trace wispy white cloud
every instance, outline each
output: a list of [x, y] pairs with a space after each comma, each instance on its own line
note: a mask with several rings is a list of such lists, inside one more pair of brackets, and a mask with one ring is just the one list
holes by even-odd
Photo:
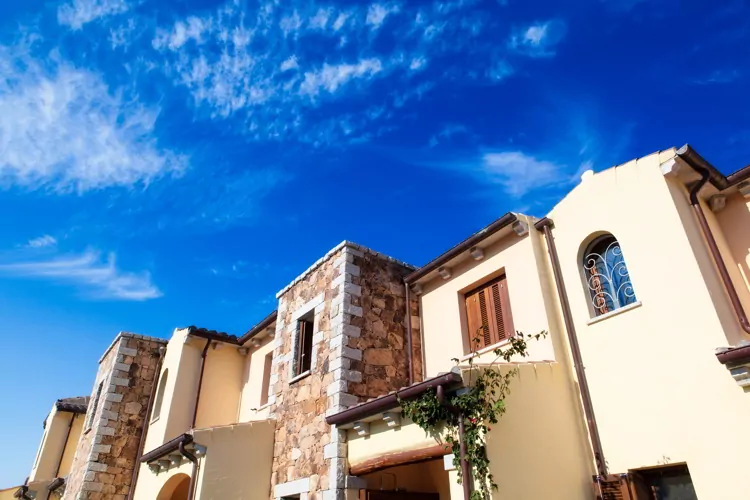
[[[244, 118], [246, 136], [261, 140], [307, 137], [309, 130], [320, 129], [320, 121], [342, 112], [337, 103], [346, 102], [347, 111], [362, 111], [372, 104], [399, 107], [412, 98], [420, 98], [429, 90], [447, 80], [455, 82], [462, 78], [497, 83], [513, 73], [508, 66], [495, 63], [499, 49], [493, 39], [480, 40], [488, 23], [475, 0], [436, 1], [429, 3], [412, 4], [392, 1], [380, 1], [341, 6], [312, 1], [289, 7], [276, 2], [250, 3], [231, 1], [199, 18], [190, 16], [158, 29], [152, 43], [162, 59], [157, 62], [174, 84], [187, 88], [199, 116], [220, 119], [232, 117]], [[377, 96], [367, 93], [376, 88], [377, 82], [387, 78], [393, 83], [391, 93]], [[383, 44], [386, 24], [394, 43]], [[377, 120], [388, 120], [388, 112]], [[319, 111], [328, 105], [330, 113]], [[335, 130], [350, 130], [339, 125]], [[468, 51], [470, 56], [456, 58]], [[380, 123], [372, 127], [390, 126]]]
[[376, 3], [369, 6], [365, 23], [375, 30], [381, 26], [389, 15], [398, 13], [400, 10], [400, 6], [396, 4], [388, 4], [384, 5], [379, 3]]
[[330, 93], [333, 93], [352, 79], [358, 79], [369, 78], [374, 76], [381, 72], [383, 66], [380, 60], [376, 58], [361, 59], [355, 64], [346, 64], [332, 65], [326, 64], [319, 70], [311, 71], [305, 73], [304, 81], [300, 84], [300, 92], [305, 95], [316, 96], [323, 89]]
[[726, 84], [734, 82], [742, 77], [740, 70], [734, 69], [724, 69], [720, 70], [716, 70], [712, 72], [707, 76], [690, 80], [694, 85], [707, 85]]
[[84, 25], [95, 20], [127, 12], [131, 8], [130, 3], [126, 0], [74, 0], [71, 2], [62, 4], [58, 8], [57, 14], [58, 22], [62, 25], [66, 25], [75, 30], [81, 29]]
[[130, 43], [136, 28], [135, 22], [135, 18], [130, 18], [126, 23], [114, 28], [110, 28], [110, 35], [109, 39], [113, 50], [123, 46], [126, 50]]
[[440, 143], [448, 140], [452, 137], [456, 135], [463, 134], [468, 134], [469, 132], [468, 128], [465, 125], [461, 124], [452, 123], [443, 125], [439, 132], [433, 135], [430, 139], [429, 143], [430, 147], [435, 147]]
[[169, 174], [180, 174], [188, 163], [184, 156], [159, 148], [154, 133], [159, 109], [144, 106], [118, 92], [112, 93], [99, 75], [72, 65], [53, 53], [48, 56], [45, 64], [33, 58], [23, 46], [10, 47], [0, 46], [0, 128], [0, 186], [13, 184], [32, 189], [46, 188], [61, 192], [81, 192], [115, 186], [145, 185], [154, 179]]
[[550, 20], [543, 22], [535, 23], [515, 31], [511, 36], [508, 42], [508, 46], [513, 50], [519, 53], [532, 57], [551, 57], [555, 55], [555, 46], [560, 43], [566, 34], [566, 24], [560, 20]]
[[520, 151], [502, 151], [500, 152], [487, 152], [482, 157], [477, 172], [488, 181], [501, 187], [506, 194], [519, 199], [532, 191], [562, 184], [571, 181], [567, 166], [550, 161], [537, 158]]
[[0, 264], [0, 274], [40, 279], [76, 287], [87, 297], [102, 300], [143, 301], [160, 297], [162, 293], [152, 281], [149, 273], [145, 271], [136, 273], [122, 271], [117, 267], [115, 254], [111, 253], [104, 259], [100, 253], [93, 250], [88, 250], [80, 254], [60, 255], [44, 260], [21, 260], [16, 262]]
[[57, 239], [49, 235], [44, 235], [39, 237], [32, 239], [28, 241], [27, 246], [31, 248], [40, 248], [49, 247], [57, 245]]

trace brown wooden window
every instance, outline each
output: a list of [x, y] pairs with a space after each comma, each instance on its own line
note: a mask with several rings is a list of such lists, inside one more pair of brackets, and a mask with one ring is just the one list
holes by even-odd
[[296, 376], [311, 370], [312, 352], [313, 322], [311, 317], [306, 317], [298, 320], [297, 327], [297, 341], [295, 350], [294, 369], [293, 375]]
[[493, 345], [506, 339], [515, 334], [509, 299], [507, 281], [505, 276], [501, 276], [466, 294], [465, 301], [468, 330], [469, 351], [480, 349]]

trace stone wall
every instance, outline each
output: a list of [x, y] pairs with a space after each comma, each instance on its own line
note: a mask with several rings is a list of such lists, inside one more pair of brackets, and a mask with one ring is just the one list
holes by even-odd
[[[141, 431], [147, 417], [146, 413], [160, 350], [167, 343], [163, 340], [124, 332], [119, 334], [100, 360], [96, 379], [84, 427], [65, 487], [64, 500], [125, 500], [129, 491], [131, 478], [138, 450]], [[98, 395], [100, 384], [103, 390]]]
[[[341, 411], [369, 398], [379, 396], [407, 385], [406, 338], [403, 277], [412, 270], [409, 266], [357, 245], [345, 242], [332, 250], [277, 295], [279, 301], [272, 374], [269, 389], [272, 416], [277, 420], [272, 477], [272, 499], [299, 494], [301, 499], [323, 500], [344, 498], [347, 489], [357, 489], [356, 478], [347, 477], [346, 434], [325, 424], [325, 416]], [[313, 359], [311, 373], [302, 379], [292, 379], [292, 366], [298, 318], [314, 310]], [[415, 372], [421, 373], [421, 358], [417, 317], [415, 332]]]

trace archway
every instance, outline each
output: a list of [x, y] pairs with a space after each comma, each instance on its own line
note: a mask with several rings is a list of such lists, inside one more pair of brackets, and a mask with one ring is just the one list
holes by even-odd
[[168, 479], [157, 496], [156, 500], [188, 500], [188, 493], [190, 478], [187, 474], [181, 473]]

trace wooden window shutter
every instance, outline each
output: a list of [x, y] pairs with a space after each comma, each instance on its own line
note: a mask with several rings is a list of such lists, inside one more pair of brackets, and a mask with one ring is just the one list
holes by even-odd
[[594, 476], [594, 480], [593, 485], [595, 496], [597, 500], [649, 500], [647, 499], [640, 499], [633, 494], [631, 481], [627, 474], [611, 474], [604, 477], [598, 476]]
[[470, 344], [470, 350], [479, 349], [493, 345], [513, 335], [514, 331], [507, 287], [507, 281], [503, 276], [467, 294], [465, 298], [468, 332]]

